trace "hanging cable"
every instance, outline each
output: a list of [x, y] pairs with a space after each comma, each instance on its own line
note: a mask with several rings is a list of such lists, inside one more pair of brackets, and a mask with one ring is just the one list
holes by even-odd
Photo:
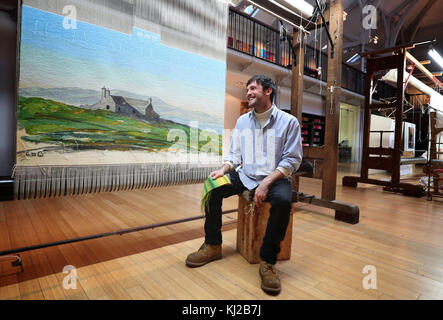
[[[317, 63], [317, 56], [316, 58], [317, 52], [317, 41], [318, 43], [317, 36], [317, 23], [315, 24], [314, 39], [314, 62]], [[318, 71], [318, 67], [317, 65], [317, 69]]]
[[318, 71], [320, 83], [319, 88], [319, 94], [322, 95], [322, 28], [320, 28], [320, 33], [319, 54], [319, 64]]
[[[299, 62], [298, 60], [299, 66], [299, 76], [302, 76], [301, 69], [301, 63], [302, 59], [301, 58], [302, 50], [302, 46], [303, 36], [301, 32], [299, 32]], [[300, 14], [300, 25], [302, 25], [302, 18]]]

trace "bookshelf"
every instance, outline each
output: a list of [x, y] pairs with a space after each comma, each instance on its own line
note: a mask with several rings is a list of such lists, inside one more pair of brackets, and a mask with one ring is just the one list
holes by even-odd
[[303, 146], [313, 146], [318, 147], [324, 145], [325, 127], [325, 117], [306, 113], [302, 113], [302, 121], [301, 130], [302, 142]]

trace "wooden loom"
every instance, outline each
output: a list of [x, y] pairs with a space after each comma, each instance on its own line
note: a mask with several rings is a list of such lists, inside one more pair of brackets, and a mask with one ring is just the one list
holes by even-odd
[[[325, 125], [326, 129], [325, 136], [325, 145], [318, 147], [303, 147], [303, 158], [313, 162], [315, 169], [313, 175], [301, 175], [321, 179], [322, 183], [321, 197], [311, 196], [300, 194], [299, 201], [310, 203], [335, 210], [335, 219], [353, 224], [359, 223], [359, 210], [357, 206], [345, 204], [349, 209], [345, 211], [342, 209], [344, 204], [336, 200], [336, 185], [338, 161], [339, 108], [340, 108], [339, 100], [341, 89], [342, 63], [343, 23], [343, 16], [344, 12], [343, 1], [339, 0], [331, 0], [329, 8], [326, 13], [326, 19], [316, 24], [322, 25], [325, 22], [329, 24], [329, 30], [330, 40], [332, 44], [328, 46], [328, 60], [327, 83], [326, 110]], [[291, 113], [302, 120], [303, 91], [303, 72], [300, 73], [298, 66], [304, 66], [304, 61], [303, 36], [298, 37], [295, 33], [294, 39], [300, 38], [298, 42], [294, 42], [294, 49], [298, 58], [298, 65], [293, 67], [292, 78]], [[293, 177], [293, 189], [299, 191], [299, 175]], [[324, 169], [327, 163], [328, 170]], [[336, 205], [340, 203], [340, 207]]]
[[[427, 171], [428, 175], [427, 190], [427, 200], [432, 200], [433, 197], [443, 197], [443, 191], [442, 193], [443, 185], [443, 162], [438, 155], [443, 154], [440, 147], [443, 143], [439, 142], [438, 137], [443, 131], [443, 127], [437, 127], [437, 112], [430, 112], [430, 145], [428, 166]], [[433, 178], [433, 182], [431, 184], [431, 177]]]
[[[419, 185], [400, 182], [400, 168], [402, 148], [401, 144], [402, 138], [402, 130], [403, 112], [406, 84], [405, 86], [404, 72], [406, 65], [406, 61], [408, 60], [428, 77], [437, 85], [442, 87], [442, 85], [421, 63], [410, 54], [407, 50], [413, 48], [415, 45], [406, 45], [362, 54], [367, 60], [367, 65], [365, 97], [363, 145], [361, 172], [360, 177], [348, 176], [343, 177], [343, 186], [357, 187], [358, 183], [364, 183], [384, 186], [383, 190], [388, 191], [402, 193], [408, 196], [420, 197], [424, 195], [424, 189]], [[385, 109], [389, 108], [395, 108], [394, 148], [385, 148], [381, 147], [375, 148], [369, 146], [370, 140], [371, 110], [376, 109]], [[373, 77], [376, 72], [392, 69], [397, 69], [396, 96], [395, 102], [389, 103], [372, 103], [373, 83]], [[369, 169], [373, 169], [386, 170], [391, 172], [391, 180], [389, 181], [368, 178]], [[380, 57], [381, 54], [391, 53], [393, 55]]]
[[[303, 158], [314, 164], [314, 173], [299, 172], [293, 175], [292, 185], [294, 200], [311, 204], [335, 210], [335, 219], [353, 224], [359, 223], [359, 207], [336, 200], [336, 185], [338, 161], [339, 105], [339, 101], [341, 86], [343, 35], [343, 17], [344, 13], [343, 0], [329, 0], [329, 7], [321, 17], [309, 27], [298, 26], [291, 21], [300, 21], [300, 17], [294, 15], [269, 1], [263, 0], [248, 1], [248, 2], [263, 9], [272, 15], [293, 25], [298, 31], [294, 33], [293, 53], [297, 60], [293, 65], [292, 70], [291, 101], [291, 114], [301, 121], [302, 117], [303, 91], [304, 62], [305, 56], [304, 47], [305, 43], [304, 35], [317, 26], [325, 26], [329, 41], [328, 51], [328, 75], [327, 84], [328, 92], [326, 100], [327, 109], [325, 123], [326, 128], [325, 143], [322, 147], [303, 147]], [[321, 197], [299, 193], [299, 176], [322, 179], [322, 188]], [[326, 163], [329, 170], [322, 170]], [[317, 4], [319, 10], [319, 4], [316, 0]]]

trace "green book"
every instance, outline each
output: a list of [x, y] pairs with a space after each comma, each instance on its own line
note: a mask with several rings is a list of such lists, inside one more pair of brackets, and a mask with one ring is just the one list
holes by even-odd
[[204, 184], [203, 189], [201, 204], [201, 209], [204, 213], [204, 209], [208, 206], [211, 192], [213, 190], [224, 185], [228, 185], [231, 184], [228, 174], [223, 176], [215, 180], [210, 177], [206, 180]]

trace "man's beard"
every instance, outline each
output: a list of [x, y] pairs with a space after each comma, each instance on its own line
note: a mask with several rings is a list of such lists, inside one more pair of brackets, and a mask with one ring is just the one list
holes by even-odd
[[249, 100], [248, 101], [248, 106], [250, 107], [254, 107], [255, 109], [258, 105], [258, 100], [256, 96], [255, 98], [253, 98]]

